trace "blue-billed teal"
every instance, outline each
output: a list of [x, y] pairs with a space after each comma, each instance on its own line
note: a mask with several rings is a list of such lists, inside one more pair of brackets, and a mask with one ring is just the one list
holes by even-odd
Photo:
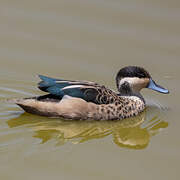
[[61, 117], [66, 119], [97, 120], [118, 120], [135, 116], [142, 112], [145, 109], [146, 105], [145, 101], [143, 97], [140, 93], [141, 89], [147, 88], [166, 94], [170, 92], [168, 90], [158, 85], [153, 81], [151, 76], [144, 68], [135, 66], [128, 66], [119, 70], [119, 71], [116, 77], [116, 82], [118, 93], [105, 87], [93, 82], [83, 81], [75, 81], [59, 79], [52, 78], [40, 75], [39, 76], [42, 81], [38, 84], [38, 88], [43, 91], [47, 92], [50, 94], [29, 98], [17, 99], [13, 101], [27, 112], [44, 116], [53, 117]]

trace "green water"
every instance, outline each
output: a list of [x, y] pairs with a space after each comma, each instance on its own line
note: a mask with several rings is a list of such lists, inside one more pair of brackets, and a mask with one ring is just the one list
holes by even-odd
[[[141, 179], [176, 180], [180, 179], [179, 166], [180, 157], [179, 153], [180, 149], [179, 132], [180, 123], [179, 118], [179, 111], [180, 87], [179, 83], [180, 71], [180, 4], [177, 0], [167, 1], [158, 0], [145, 2], [140, 0], [122, 0], [118, 1], [114, 0], [109, 1], [97, 0], [60, 0], [44, 1], [40, 0], [24, 1], [16, 0], [12, 1], [2, 0], [0, 8], [0, 20], [1, 24], [0, 33], [0, 163], [0, 179], [8, 180], [12, 179], [17, 180], [23, 179], [30, 180], [34, 179], [45, 180], [53, 179], [84, 180], [96, 179], [101, 180], [127, 180], [132, 179], [137, 180]], [[39, 74], [62, 78], [95, 81], [114, 89], [116, 88], [114, 78], [119, 69], [127, 65], [136, 65], [145, 67], [157, 82], [171, 91], [169, 95], [158, 94], [149, 90], [143, 90], [143, 94], [149, 105], [145, 112], [136, 118], [129, 119], [125, 121], [106, 122], [90, 122], [76, 121], [68, 122], [61, 119], [51, 119], [32, 115], [25, 113], [17, 106], [3, 101], [7, 99], [33, 96], [45, 93], [38, 90], [36, 86], [39, 80], [37, 76]]]

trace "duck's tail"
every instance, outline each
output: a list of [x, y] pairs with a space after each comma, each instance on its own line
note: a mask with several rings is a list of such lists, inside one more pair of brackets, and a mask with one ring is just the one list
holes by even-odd
[[[45, 106], [46, 107], [41, 106], [40, 102], [41, 104], [42, 102], [37, 100], [38, 97], [30, 97], [32, 98], [28, 98], [12, 99], [8, 100], [5, 102], [17, 104], [19, 106], [26, 112], [39, 115], [48, 116], [53, 116], [50, 114], [49, 113], [47, 109], [49, 108]], [[44, 102], [43, 104], [45, 104]]]
[[6, 102], [9, 103], [16, 104], [21, 107], [24, 111], [32, 113], [34, 112], [35, 113], [33, 109], [34, 109], [33, 106], [35, 105], [33, 105], [36, 100], [36, 97], [33, 97], [29, 98], [21, 98], [7, 99]]
[[18, 99], [14, 99], [8, 100], [8, 102], [17, 104], [18, 105], [25, 111], [29, 113], [43, 116], [50, 117], [61, 117], [69, 119], [80, 119], [84, 118], [87, 119], [88, 111], [89, 113], [88, 107], [89, 109], [88, 103], [82, 99], [78, 98], [74, 98], [66, 96], [61, 100], [53, 99], [49, 99], [49, 97], [43, 98], [43, 100], [41, 96], [39, 97], [24, 98]]
[[2, 100], [2, 102], [12, 104], [17, 104], [23, 101], [24, 98], [12, 98], [14, 99], [10, 98], [12, 99], [6, 99]]

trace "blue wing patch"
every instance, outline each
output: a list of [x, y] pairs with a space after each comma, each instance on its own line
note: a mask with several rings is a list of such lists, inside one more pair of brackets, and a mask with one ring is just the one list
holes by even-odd
[[[48, 92], [54, 95], [61, 96], [65, 95], [64, 94], [61, 89], [69, 85], [68, 81], [65, 81], [60, 79], [50, 78], [45, 76], [39, 75], [39, 76], [42, 81], [38, 84], [38, 88], [43, 91]], [[59, 83], [56, 82], [58, 81]]]

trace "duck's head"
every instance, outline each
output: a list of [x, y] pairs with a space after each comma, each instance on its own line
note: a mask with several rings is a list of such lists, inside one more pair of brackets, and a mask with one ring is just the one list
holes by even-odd
[[117, 87], [120, 93], [127, 94], [131, 92], [135, 93], [139, 93], [141, 89], [146, 88], [148, 88], [156, 91], [161, 93], [168, 94], [169, 92], [168, 90], [155, 83], [155, 82], [150, 75], [144, 68], [135, 66], [128, 66], [119, 70], [119, 71], [116, 77], [116, 81]]

